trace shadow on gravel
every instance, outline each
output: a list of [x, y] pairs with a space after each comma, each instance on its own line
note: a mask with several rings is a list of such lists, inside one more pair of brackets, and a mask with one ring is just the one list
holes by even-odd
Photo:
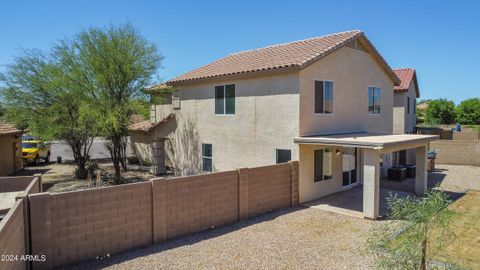
[[165, 251], [186, 245], [190, 245], [213, 238], [263, 222], [273, 220], [280, 216], [308, 208], [303, 206], [297, 206], [270, 212], [256, 217], [234, 223], [184, 236], [170, 239], [165, 242], [157, 244], [144, 248], [135, 249], [106, 258], [99, 260], [86, 262], [81, 264], [66, 266], [57, 269], [102, 269], [120, 263], [138, 258]]

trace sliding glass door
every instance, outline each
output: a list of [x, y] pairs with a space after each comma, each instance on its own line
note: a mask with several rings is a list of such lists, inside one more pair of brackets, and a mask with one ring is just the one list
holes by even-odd
[[356, 183], [357, 181], [357, 149], [355, 148], [349, 148], [345, 147], [344, 149], [343, 147], [343, 161], [342, 165], [343, 177], [343, 186], [345, 187], [350, 186]]

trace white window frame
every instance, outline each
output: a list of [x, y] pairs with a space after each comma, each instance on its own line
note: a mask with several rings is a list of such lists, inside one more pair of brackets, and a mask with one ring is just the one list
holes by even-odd
[[[381, 101], [382, 99], [382, 88], [378, 86], [372, 85], [371, 85], [367, 87], [367, 107], [368, 115], [373, 116], [380, 116], [382, 111]], [[380, 93], [380, 99], [379, 103], [380, 109], [380, 113], [375, 113], [375, 108], [374, 111], [372, 112], [369, 111], [369, 90], [370, 88], [379, 89]], [[375, 107], [375, 103], [374, 106]]]
[[[232, 116], [236, 115], [237, 108], [236, 103], [236, 97], [237, 99], [236, 90], [236, 84], [234, 83], [226, 83], [228, 84], [215, 85], [214, 88], [214, 110], [213, 112], [215, 116]], [[235, 107], [235, 112], [232, 114], [227, 114], [226, 111], [226, 94], [225, 96], [226, 90], [226, 86], [228, 85], [233, 85], [234, 87], [235, 99], [234, 97]], [[220, 114], [217, 114], [216, 111], [216, 88], [222, 86], [223, 88], [224, 94], [223, 101], [224, 99], [223, 105], [224, 109], [224, 113]]]
[[[314, 82], [314, 99], [313, 97], [314, 103], [314, 114], [317, 115], [334, 115], [335, 109], [334, 100], [335, 100], [334, 96], [335, 90], [335, 84], [333, 80], [315, 79]], [[323, 97], [323, 111], [325, 111], [325, 82], [331, 82], [333, 87], [332, 88], [332, 111], [331, 113], [327, 113], [323, 112], [319, 113], [315, 112], [315, 94], [316, 96], [315, 87], [315, 82], [317, 81], [322, 81], [323, 83], [323, 88], [324, 92]]]
[[[333, 152], [334, 148], [332, 147], [325, 147], [323, 148], [317, 148], [313, 149], [313, 155], [312, 153], [313, 159], [313, 168], [312, 166], [313, 172], [313, 180], [314, 184], [319, 183], [323, 183], [321, 182], [333, 180], [334, 174], [333, 176], [334, 165], [333, 167], [334, 157]], [[322, 179], [317, 181], [315, 178], [315, 151], [322, 150], [322, 155], [326, 154], [325, 153], [325, 149], [327, 149], [330, 151], [331, 161], [331, 170], [332, 174], [331, 178], [327, 179], [325, 179], [325, 171], [323, 167], [322, 168]], [[324, 162], [322, 159], [322, 167], [324, 163]]]

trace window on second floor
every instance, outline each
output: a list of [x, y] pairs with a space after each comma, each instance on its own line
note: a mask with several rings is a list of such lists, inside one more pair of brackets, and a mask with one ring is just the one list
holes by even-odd
[[413, 113], [416, 114], [416, 99], [413, 99], [413, 105], [412, 103], [413, 109]]
[[332, 114], [333, 112], [333, 82], [331, 81], [315, 81], [315, 113], [324, 114]]
[[368, 110], [369, 114], [380, 114], [381, 108], [380, 109], [381, 95], [381, 89], [376, 87], [369, 87], [368, 90]]
[[407, 97], [407, 114], [410, 114], [410, 97]]
[[215, 89], [215, 114], [224, 115], [234, 115], [235, 113], [235, 86], [236, 85], [232, 84], [230, 85], [226, 85], [216, 86]]

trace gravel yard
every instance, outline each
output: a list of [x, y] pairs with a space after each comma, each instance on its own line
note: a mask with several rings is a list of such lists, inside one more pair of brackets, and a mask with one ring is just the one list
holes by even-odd
[[77, 265], [73, 269], [221, 269], [369, 269], [369, 259], [363, 252], [365, 238], [370, 228], [381, 222], [376, 222], [334, 214], [316, 209], [299, 207], [274, 212], [249, 220], [173, 240], [147, 248], [129, 252], [111, 257], [100, 261]]
[[474, 166], [459, 165], [455, 165], [437, 164], [435, 172], [429, 174], [429, 187], [433, 187], [439, 185], [439, 188], [446, 191], [455, 192], [464, 192], [468, 190], [473, 190], [480, 191], [480, 167]]

